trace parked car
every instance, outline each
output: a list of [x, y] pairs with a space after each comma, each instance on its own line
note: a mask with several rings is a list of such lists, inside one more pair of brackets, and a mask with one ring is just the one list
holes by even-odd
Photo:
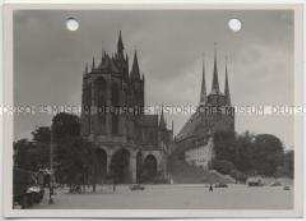
[[228, 188], [228, 185], [225, 183], [216, 183], [215, 186], [215, 188]]
[[262, 178], [258, 177], [252, 177], [248, 179], [247, 182], [248, 186], [251, 187], [259, 187], [264, 186], [264, 183]]
[[270, 186], [275, 187], [283, 185], [280, 183], [282, 182], [277, 181], [273, 182]]
[[251, 181], [253, 182], [248, 182], [248, 186], [253, 187], [259, 187], [263, 186], [263, 183], [256, 181]]
[[36, 185], [32, 185], [34, 186], [31, 186], [27, 189], [26, 194], [30, 196], [32, 201], [31, 203], [33, 204], [35, 203], [37, 204], [41, 202], [43, 198], [44, 194], [44, 188], [43, 190], [40, 186]]
[[144, 190], [145, 189], [144, 186], [143, 186], [139, 184], [135, 184], [135, 185], [130, 186], [130, 190], [132, 191], [139, 190]]
[[31, 171], [29, 171], [18, 168], [15, 167], [13, 171], [13, 205], [17, 204], [21, 206], [21, 208], [28, 208], [32, 206], [33, 204], [38, 203], [43, 199], [44, 193], [44, 189], [37, 184], [37, 181], [35, 175], [36, 174]]

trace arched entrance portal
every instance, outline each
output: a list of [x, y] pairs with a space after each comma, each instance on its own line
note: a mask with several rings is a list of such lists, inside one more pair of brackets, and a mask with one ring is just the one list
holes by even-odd
[[144, 182], [150, 183], [155, 182], [157, 175], [157, 162], [156, 158], [152, 155], [150, 154], [145, 158], [143, 166], [143, 178]]
[[102, 182], [106, 179], [107, 173], [107, 152], [100, 148], [96, 150], [97, 162], [97, 183], [104, 183]]
[[114, 155], [112, 156], [110, 168], [111, 172], [110, 175], [114, 182], [117, 183], [130, 183], [131, 179], [130, 172], [130, 154], [128, 150], [124, 149], [121, 149], [114, 153]]

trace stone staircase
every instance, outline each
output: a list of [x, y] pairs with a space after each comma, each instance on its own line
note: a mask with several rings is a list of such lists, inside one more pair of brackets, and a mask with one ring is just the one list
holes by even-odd
[[227, 176], [221, 174], [216, 171], [206, 171], [199, 167], [195, 166], [193, 166], [187, 163], [184, 158], [184, 152], [177, 152], [179, 151], [175, 152], [169, 157], [168, 162], [168, 169], [171, 175], [172, 180], [174, 184], [182, 184], [182, 183], [186, 184], [191, 183], [195, 184], [200, 183], [209, 183], [213, 184], [218, 182], [221, 183], [233, 183], [236, 181], [231, 177]]

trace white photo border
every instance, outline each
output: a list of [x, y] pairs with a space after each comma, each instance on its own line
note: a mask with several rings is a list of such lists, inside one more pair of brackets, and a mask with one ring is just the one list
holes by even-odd
[[[195, 209], [191, 209], [187, 210], [183, 209], [163, 210], [156, 209], [136, 210], [112, 209], [98, 210], [92, 209], [86, 210], [70, 209], [48, 209], [14, 210], [12, 207], [12, 182], [13, 150], [12, 146], [13, 142], [13, 116], [7, 115], [2, 115], [2, 121], [4, 146], [3, 151], [3, 208], [5, 217], [69, 217], [90, 218], [94, 217], [113, 218], [159, 218], [176, 218], [217, 217], [301, 217], [303, 206], [303, 141], [303, 122], [304, 116], [295, 116], [294, 121], [295, 149], [294, 160], [295, 164], [294, 179], [294, 206], [292, 210], [247, 210], [243, 209], [239, 210], [205, 209], [201, 210]], [[183, 4], [167, 3], [163, 4], [154, 4], [152, 0], [147, 4], [121, 4], [90, 4], [68, 4], [10, 4], [4, 5], [3, 15], [4, 17], [4, 38], [3, 42], [4, 52], [4, 105], [13, 105], [13, 14], [14, 10], [26, 10], [24, 9], [39, 10], [43, 9], [52, 10], [68, 9], [71, 10], [87, 10], [110, 9], [124, 10], [129, 9], [149, 10], [172, 9], [182, 10], [183, 9], [233, 9], [256, 10], [269, 10], [290, 9], [294, 10], [294, 68], [295, 98], [294, 103], [298, 105], [303, 103], [303, 82], [304, 78], [303, 73], [303, 5], [301, 4], [204, 4], [194, 3], [190, 4], [186, 2]]]

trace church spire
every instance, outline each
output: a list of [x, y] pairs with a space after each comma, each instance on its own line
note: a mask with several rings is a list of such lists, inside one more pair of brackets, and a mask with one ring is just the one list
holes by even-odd
[[200, 99], [200, 105], [201, 105], [205, 104], [206, 100], [206, 89], [205, 74], [205, 59], [204, 57], [203, 62], [202, 78], [201, 90]]
[[166, 129], [166, 125], [164, 117], [163, 109], [163, 105], [162, 107], [162, 110], [159, 124], [159, 128], [162, 129]]
[[88, 74], [88, 63], [86, 61], [85, 66], [85, 74]]
[[137, 55], [137, 51], [135, 50], [133, 63], [131, 71], [131, 78], [134, 79], [140, 79], [140, 74], [138, 60]]
[[103, 46], [103, 45], [102, 43], [101, 50], [101, 62], [103, 60], [105, 53]]
[[95, 68], [95, 60], [93, 56], [92, 66], [92, 70], [96, 69]]
[[172, 137], [174, 137], [174, 121], [172, 119], [171, 131], [172, 129]]
[[124, 47], [121, 34], [121, 30], [120, 29], [117, 45], [117, 51], [118, 55], [122, 55], [123, 58], [123, 53]]
[[229, 88], [228, 77], [227, 61], [227, 57], [226, 57], [225, 72], [225, 86], [224, 93], [227, 99], [228, 105], [231, 105], [231, 101]]
[[214, 58], [213, 76], [213, 79], [211, 93], [214, 94], [218, 94], [220, 93], [219, 86], [218, 77], [217, 62], [217, 57], [216, 44], [215, 42]]

